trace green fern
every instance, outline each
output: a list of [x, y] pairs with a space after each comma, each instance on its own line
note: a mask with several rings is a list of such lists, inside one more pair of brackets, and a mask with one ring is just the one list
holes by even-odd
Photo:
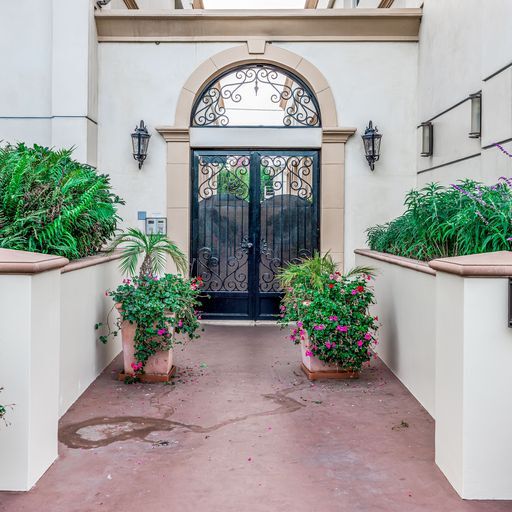
[[125, 204], [119, 197], [111, 192], [109, 176], [97, 174], [95, 169], [71, 159], [72, 151], [67, 149], [54, 151], [38, 145], [29, 148], [23, 144], [0, 148], [0, 247], [63, 255], [71, 259], [87, 256], [100, 250], [115, 233], [119, 219], [117, 212], [119, 205]]

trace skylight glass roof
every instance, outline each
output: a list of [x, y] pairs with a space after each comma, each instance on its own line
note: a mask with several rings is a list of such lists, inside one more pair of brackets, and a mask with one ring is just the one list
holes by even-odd
[[305, 0], [203, 0], [205, 9], [303, 9], [305, 5]]

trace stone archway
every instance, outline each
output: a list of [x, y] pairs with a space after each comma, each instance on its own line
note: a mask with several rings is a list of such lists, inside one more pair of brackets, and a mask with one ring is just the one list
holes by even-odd
[[345, 143], [357, 129], [339, 127], [334, 96], [328, 83], [320, 71], [311, 63], [299, 55], [260, 40], [256, 40], [225, 50], [211, 57], [200, 65], [186, 81], [179, 96], [174, 125], [156, 128], [167, 143], [167, 217], [170, 236], [189, 254], [190, 232], [190, 156], [191, 150], [189, 129], [191, 112], [196, 98], [205, 84], [228, 69], [244, 63], [264, 63], [273, 64], [288, 70], [301, 77], [316, 95], [322, 118], [321, 167], [320, 247], [322, 252], [330, 251], [334, 259], [342, 266], [344, 261], [344, 181]]

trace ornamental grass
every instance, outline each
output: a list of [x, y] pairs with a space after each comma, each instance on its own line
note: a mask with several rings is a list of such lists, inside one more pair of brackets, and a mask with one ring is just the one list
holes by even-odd
[[508, 250], [512, 249], [512, 179], [501, 177], [495, 185], [485, 185], [479, 182], [467, 179], [445, 187], [437, 183], [432, 183], [419, 190], [412, 190], [406, 195], [405, 204], [406, 210], [403, 215], [386, 224], [374, 226], [367, 230], [368, 245], [373, 250], [424, 261], [445, 257]]

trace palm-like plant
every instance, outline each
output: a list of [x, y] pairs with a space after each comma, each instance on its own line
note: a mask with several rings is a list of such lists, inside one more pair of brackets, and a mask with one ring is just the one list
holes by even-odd
[[186, 256], [174, 242], [168, 239], [166, 235], [160, 234], [146, 234], [139, 229], [131, 228], [117, 236], [110, 247], [110, 251], [112, 251], [121, 245], [122, 253], [120, 267], [123, 273], [133, 276], [136, 274], [137, 265], [141, 254], [143, 255], [143, 259], [139, 273], [139, 277], [155, 275], [161, 273], [165, 270], [166, 262], [166, 256], [169, 256], [175, 264], [179, 272], [186, 274], [188, 265]]
[[[321, 290], [325, 285], [325, 276], [336, 274], [337, 266], [329, 252], [323, 255], [317, 252], [311, 257], [302, 258], [296, 263], [291, 264], [280, 271], [279, 276], [280, 281], [284, 288], [294, 287], [296, 283], [301, 283], [305, 284], [312, 289]], [[373, 268], [360, 266], [352, 269], [345, 274], [345, 277], [355, 277], [363, 275], [368, 276], [373, 276], [374, 272]]]

